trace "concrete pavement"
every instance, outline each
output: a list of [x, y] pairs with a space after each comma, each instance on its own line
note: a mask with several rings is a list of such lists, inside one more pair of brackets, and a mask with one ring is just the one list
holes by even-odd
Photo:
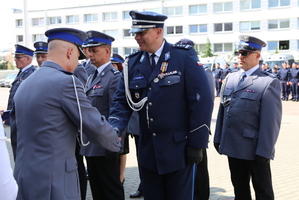
[[[299, 161], [299, 144], [299, 102], [284, 102], [283, 103], [283, 116], [280, 134], [276, 147], [276, 155], [275, 160], [271, 162], [273, 183], [276, 200], [299, 200], [299, 169], [298, 165]], [[213, 134], [210, 138], [209, 150], [207, 150], [208, 156], [208, 161], [210, 177], [210, 189], [211, 191], [210, 200], [224, 200], [233, 199], [234, 195], [232, 186], [230, 180], [230, 175], [226, 156], [218, 154], [214, 148], [212, 143], [213, 139]], [[131, 193], [135, 192], [139, 184], [139, 180], [134, 141], [130, 137], [130, 152], [127, 156], [127, 162], [125, 174], [125, 184], [124, 182], [126, 200], [130, 199], [129, 196]], [[0, 110], [6, 108], [9, 88], [0, 88]], [[212, 133], [214, 133], [217, 114], [219, 103], [219, 98], [216, 98], [215, 103], [211, 126]], [[88, 190], [87, 200], [92, 200], [89, 188]], [[7, 144], [10, 150], [10, 140], [7, 138]], [[9, 131], [9, 127], [5, 127], [8, 133]], [[254, 198], [254, 193], [252, 190], [252, 195]]]

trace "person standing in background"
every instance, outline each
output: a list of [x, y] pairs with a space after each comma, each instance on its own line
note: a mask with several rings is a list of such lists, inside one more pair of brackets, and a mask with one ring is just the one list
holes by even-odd
[[34, 43], [34, 46], [36, 50], [34, 52], [36, 59], [37, 62], [39, 67], [41, 66], [43, 62], [47, 60], [48, 47], [48, 43], [46, 42], [40, 41], [38, 41]]

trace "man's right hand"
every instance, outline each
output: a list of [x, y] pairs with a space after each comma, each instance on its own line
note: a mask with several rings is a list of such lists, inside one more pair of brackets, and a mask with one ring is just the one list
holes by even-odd
[[214, 146], [217, 152], [219, 153], [219, 149], [220, 143], [214, 143]]

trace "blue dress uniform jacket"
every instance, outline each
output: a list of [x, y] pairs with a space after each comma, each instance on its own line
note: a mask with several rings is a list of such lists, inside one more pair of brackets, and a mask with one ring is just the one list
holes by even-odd
[[23, 81], [33, 73], [36, 69], [33, 65], [27, 69], [23, 72], [20, 73], [12, 83], [12, 85], [10, 91], [8, 102], [7, 110], [10, 110], [12, 108], [12, 104], [13, 98], [18, 88]]
[[[210, 124], [213, 103], [212, 96], [209, 89], [208, 80], [202, 65], [198, 66], [196, 53], [193, 48], [185, 47], [179, 47], [165, 42], [163, 50], [155, 68], [152, 73], [148, 53], [140, 51], [131, 56], [128, 61], [129, 87], [134, 102], [138, 102], [147, 95], [148, 99], [144, 106], [139, 112], [140, 135], [139, 142], [139, 164], [143, 167], [160, 174], [164, 174], [185, 168], [185, 149], [187, 145], [202, 148], [207, 148], [209, 133], [208, 128]], [[111, 110], [109, 121], [114, 127], [119, 127], [121, 131], [127, 126], [132, 110], [127, 103], [125, 92], [124, 78], [122, 75]], [[157, 77], [160, 72], [160, 67], [163, 63], [167, 66], [166, 75], [161, 80]], [[205, 124], [207, 127], [201, 126]]]
[[[91, 102], [92, 106], [96, 108], [100, 113], [108, 119], [110, 109], [114, 96], [120, 77], [120, 72], [113, 67], [111, 63], [104, 68], [104, 69], [92, 82], [92, 75], [88, 80], [86, 88], [86, 93], [87, 97]], [[106, 149], [96, 144], [91, 143], [86, 146], [82, 146], [80, 150], [80, 154], [86, 156], [106, 156]]]
[[219, 153], [224, 154], [230, 157], [247, 160], [255, 160], [257, 155], [270, 159], [274, 159], [274, 146], [277, 140], [280, 128], [280, 123], [282, 115], [281, 108], [280, 92], [281, 92], [279, 80], [258, 68], [253, 74], [245, 79], [245, 81], [238, 86], [242, 71], [232, 72], [229, 76], [224, 89], [224, 97], [231, 99], [229, 106], [224, 106], [220, 104], [217, 120], [216, 129], [214, 139], [214, 143], [220, 143]]
[[[84, 90], [79, 80], [75, 77], [74, 84], [69, 72], [63, 71], [62, 67], [51, 61], [45, 61], [40, 69], [22, 83], [17, 92], [14, 99], [14, 107], [11, 114], [12, 123], [11, 130], [17, 133], [17, 150], [14, 175], [19, 187], [18, 200], [28, 199], [33, 200], [41, 199], [46, 200], [81, 200], [75, 153], [76, 139], [80, 125], [80, 120], [78, 106], [74, 88], [76, 87], [81, 110], [83, 131], [88, 137], [91, 142], [96, 143], [112, 151], [116, 152], [120, 151], [121, 147], [118, 137], [112, 128], [96, 108], [92, 107], [90, 101], [86, 98]], [[32, 188], [33, 185], [37, 187]]]

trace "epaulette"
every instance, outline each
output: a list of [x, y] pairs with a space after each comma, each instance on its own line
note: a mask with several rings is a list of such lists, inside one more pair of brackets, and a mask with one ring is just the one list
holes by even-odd
[[173, 47], [177, 48], [184, 49], [188, 50], [192, 48], [192, 46], [187, 44], [173, 44]]
[[142, 51], [138, 50], [134, 52], [127, 56], [126, 57], [125, 59], [130, 58], [136, 55], [140, 52]]
[[111, 72], [115, 75], [119, 73], [120, 73], [117, 69], [113, 67], [112, 69], [111, 67]]
[[262, 71], [262, 73], [273, 78], [275, 78], [275, 76], [273, 74], [266, 71]]

